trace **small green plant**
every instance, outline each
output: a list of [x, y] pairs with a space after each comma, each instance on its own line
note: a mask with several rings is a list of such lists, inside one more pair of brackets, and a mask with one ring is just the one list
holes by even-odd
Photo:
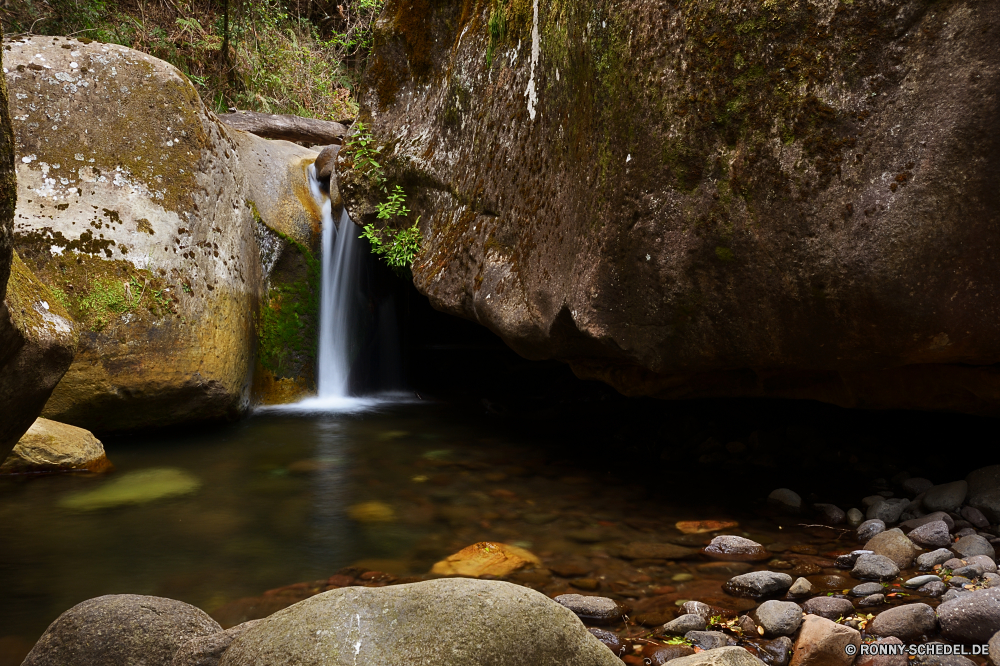
[[405, 205], [406, 196], [401, 186], [397, 184], [394, 188], [393, 192], [389, 194], [389, 199], [376, 205], [378, 219], [390, 220], [394, 217], [399, 217], [408, 215], [410, 211]]
[[359, 119], [355, 124], [358, 131], [349, 138], [348, 145], [354, 156], [354, 168], [361, 172], [367, 173], [376, 183], [384, 188], [384, 174], [381, 164], [374, 158], [381, 153], [381, 147], [377, 145], [369, 129]]
[[419, 217], [412, 227], [397, 230], [387, 226], [381, 230], [377, 230], [373, 224], [364, 225], [361, 237], [367, 239], [371, 245], [373, 253], [384, 258], [386, 262], [397, 274], [402, 273], [411, 266], [416, 255], [421, 251], [422, 237], [418, 227]]

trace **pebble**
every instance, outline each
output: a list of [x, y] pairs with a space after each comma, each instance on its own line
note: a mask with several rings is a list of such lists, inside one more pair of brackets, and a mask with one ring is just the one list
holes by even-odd
[[881, 520], [877, 519], [871, 519], [860, 524], [857, 529], [857, 537], [859, 542], [865, 543], [881, 532], [885, 531], [886, 527], [885, 523]]
[[625, 655], [627, 648], [618, 635], [612, 632], [606, 630], [595, 628], [591, 628], [587, 630], [610, 649], [614, 654], [620, 658]]
[[555, 601], [572, 611], [582, 619], [598, 621], [614, 621], [621, 617], [624, 609], [614, 600], [606, 597], [594, 596], [587, 596], [576, 594], [563, 594], [555, 597]]
[[789, 596], [800, 597], [809, 595], [812, 592], [813, 588], [812, 584], [804, 577], [799, 577], [794, 582], [788, 591]]
[[856, 508], [852, 508], [848, 510], [847, 515], [848, 524], [852, 527], [856, 527], [861, 524], [864, 519], [864, 515], [861, 511]]
[[913, 577], [907, 580], [903, 584], [904, 587], [913, 588], [919, 588], [933, 581], [941, 581], [940, 576], [930, 574]]
[[800, 496], [792, 490], [785, 488], [780, 488], [771, 492], [768, 497], [769, 502], [778, 505], [788, 511], [796, 512], [800, 510], [802, 505], [802, 500]]
[[828, 525], [839, 525], [845, 522], [847, 519], [846, 513], [841, 509], [833, 504], [823, 503], [813, 505], [814, 509], [819, 512], [821, 523]]
[[702, 552], [711, 559], [733, 561], [760, 561], [768, 559], [770, 555], [762, 545], [754, 541], [739, 536], [723, 535], [712, 539]]
[[848, 569], [853, 567], [857, 560], [861, 555], [873, 553], [872, 551], [860, 549], [836, 557], [836, 567]]
[[869, 607], [881, 605], [885, 603], [885, 595], [881, 594], [872, 594], [858, 601], [858, 607]]
[[948, 526], [943, 520], [929, 522], [913, 529], [907, 534], [908, 538], [918, 545], [926, 549], [947, 547], [951, 544], [951, 538]]
[[927, 571], [933, 569], [934, 565], [943, 564], [953, 557], [950, 550], [943, 548], [937, 550], [919, 555], [916, 559], [917, 568], [921, 571]]
[[937, 622], [934, 610], [929, 605], [922, 603], [910, 603], [885, 610], [876, 616], [867, 629], [868, 633], [879, 636], [895, 636], [905, 641], [910, 642], [917, 640], [922, 636], [931, 634], [937, 629]]
[[687, 613], [678, 617], [662, 626], [664, 633], [671, 634], [684, 635], [691, 631], [703, 631], [706, 627], [706, 619], [699, 614]]
[[974, 507], [968, 506], [962, 507], [961, 516], [974, 526], [980, 529], [985, 529], [989, 527], [989, 522], [980, 510]]
[[901, 487], [909, 494], [915, 496], [925, 492], [933, 486], [933, 482], [925, 478], [919, 477], [912, 477], [902, 482]]
[[790, 636], [798, 630], [802, 620], [803, 611], [797, 603], [773, 600], [769, 600], [761, 604], [753, 613], [753, 618], [758, 625], [763, 628], [766, 637]]
[[860, 584], [851, 589], [851, 595], [861, 597], [868, 596], [874, 594], [881, 593], [884, 589], [881, 583], [869, 582]]
[[834, 597], [820, 596], [808, 600], [804, 603], [802, 608], [806, 613], [820, 616], [832, 620], [836, 620], [841, 617], [846, 617], [854, 614], [854, 607], [850, 600], [840, 597]]
[[918, 589], [918, 592], [925, 594], [932, 597], [939, 597], [946, 593], [948, 589], [947, 584], [940, 580], [929, 582]]
[[964, 536], [951, 546], [952, 550], [964, 558], [979, 555], [985, 555], [995, 560], [996, 556], [996, 552], [990, 542], [983, 537], [977, 534], [973, 535]]
[[986, 643], [1000, 630], [1000, 589], [991, 589], [972, 592], [955, 599], [940, 604], [937, 609], [937, 614], [943, 634], [953, 641], [964, 643]]
[[929, 511], [955, 511], [963, 504], [969, 487], [965, 480], [933, 486], [923, 496], [923, 506]]
[[852, 571], [852, 575], [859, 579], [891, 580], [895, 578], [899, 575], [899, 569], [897, 565], [887, 557], [876, 554], [867, 554], [859, 557]]
[[710, 650], [730, 645], [730, 638], [724, 633], [716, 631], [691, 631], [683, 636], [695, 646], [703, 650]]
[[788, 574], [766, 571], [755, 571], [734, 577], [727, 582], [723, 588], [727, 593], [740, 597], [747, 597], [756, 599], [771, 595], [783, 593], [791, 587], [793, 580]]

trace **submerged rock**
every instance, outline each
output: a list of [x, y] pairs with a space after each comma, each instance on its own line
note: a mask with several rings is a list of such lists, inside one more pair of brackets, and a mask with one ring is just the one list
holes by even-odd
[[292, 666], [353, 666], [357, 664], [434, 664], [438, 666], [463, 666], [493, 663], [501, 654], [507, 666], [534, 666], [547, 663], [570, 663], [585, 666], [621, 666], [617, 656], [589, 632], [572, 612], [538, 592], [505, 582], [462, 579], [445, 579], [380, 588], [349, 587], [323, 593], [278, 612], [239, 635], [223, 655], [220, 666]]
[[78, 471], [100, 472], [107, 471], [112, 466], [105, 453], [102, 443], [87, 430], [45, 419], [40, 418], [35, 421], [0, 467], [0, 474]]
[[197, 491], [201, 486], [201, 481], [186, 471], [175, 468], [154, 468], [126, 473], [108, 480], [97, 489], [70, 494], [59, 501], [59, 506], [68, 509], [82, 511], [104, 509], [127, 505], [146, 503], [161, 499], [186, 495]]
[[467, 547], [435, 564], [431, 570], [434, 574], [472, 576], [476, 577], [486, 575], [501, 577], [530, 566], [541, 566], [541, 561], [530, 551], [516, 546], [493, 542], [481, 542]]
[[[500, 13], [450, 0], [414, 16], [402, 1], [388, 3], [359, 97], [378, 145], [392, 146], [386, 169], [391, 184], [403, 184], [427, 243], [413, 267], [414, 284], [440, 310], [480, 322], [525, 357], [566, 359], [578, 376], [604, 380], [626, 394], [679, 398], [747, 395], [815, 399], [846, 406], [944, 409], [988, 413], [1000, 411], [1000, 382], [993, 306], [1000, 276], [991, 248], [998, 164], [995, 35], [980, 28], [1000, 21], [998, 4], [961, 0], [931, 13], [922, 3], [635, 3], [614, 6], [593, 0], [554, 7], [516, 2]], [[341, 190], [354, 220], [373, 220], [383, 189], [351, 168], [352, 147], [338, 155]], [[927, 282], [928, 261], [936, 261], [934, 274], [950, 278]], [[823, 67], [787, 68], [790, 57]], [[507, 27], [502, 37], [489, 31], [501, 17]]]
[[158, 597], [134, 595], [108, 595], [84, 601], [63, 613], [50, 625], [23, 662], [23, 666], [117, 666], [144, 664], [150, 666], [169, 666], [179, 648], [191, 640], [220, 633], [222, 628], [200, 609], [182, 602]]

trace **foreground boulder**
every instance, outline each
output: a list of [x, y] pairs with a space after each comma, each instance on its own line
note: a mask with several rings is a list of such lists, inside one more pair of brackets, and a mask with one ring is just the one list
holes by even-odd
[[107, 459], [102, 443], [87, 430], [45, 419], [38, 418], [19, 441], [9, 456], [0, 465], [0, 474], [35, 473], [77, 471], [102, 472], [110, 469], [112, 463]]
[[[172, 65], [122, 46], [64, 38], [32, 36], [5, 42], [5, 70], [10, 91], [16, 154], [18, 201], [13, 242], [27, 265], [51, 289], [55, 300], [79, 322], [82, 333], [79, 351], [45, 408], [45, 417], [98, 431], [145, 427], [195, 420], [233, 418], [250, 407], [257, 348], [262, 359], [269, 350], [286, 358], [304, 346], [284, 319], [310, 321], [316, 318], [286, 302], [281, 314], [271, 318], [268, 277], [287, 251], [307, 253], [315, 225], [301, 221], [319, 214], [314, 205], [310, 210], [306, 168], [317, 153], [288, 143], [268, 141], [227, 127], [207, 110], [191, 83]], [[307, 269], [299, 277], [308, 291]], [[265, 335], [280, 329], [283, 339]], [[298, 365], [274, 371], [293, 373]]]
[[200, 609], [179, 601], [158, 597], [135, 595], [108, 595], [85, 601], [66, 611], [50, 625], [23, 662], [25, 666], [169, 666], [177, 650], [190, 640], [220, 632], [222, 628]]
[[[1000, 414], [1000, 349], [992, 313], [1000, 287], [1000, 270], [990, 249], [998, 213], [1000, 66], [994, 53], [1000, 4], [968, 0], [939, 5], [856, 0], [852, 3], [776, 2], [612, 2], [469, 4], [449, 0], [415, 13], [404, 0], [388, 1], [360, 101], [385, 158], [389, 180], [407, 191], [411, 225], [419, 217], [426, 248], [413, 265], [414, 284], [441, 310], [480, 322], [525, 357], [565, 359], [580, 377], [602, 379], [626, 394], [679, 398], [747, 395], [815, 399], [846, 406], [925, 408]], [[353, 170], [355, 148], [347, 144], [338, 157], [341, 191], [355, 221], [372, 222], [383, 191], [362, 169]]]
[[1000, 630], [1000, 588], [991, 588], [965, 594], [939, 605], [936, 610], [939, 623], [944, 636], [956, 642], [975, 643], [986, 643]]
[[580, 666], [621, 666], [617, 657], [585, 628], [578, 618], [569, 610], [536, 591], [503, 582], [462, 579], [445, 579], [380, 588], [349, 587], [323, 593], [278, 612], [239, 635], [222, 656], [221, 666], [293, 665], [353, 666], [357, 664], [434, 664], [438, 666], [471, 666], [502, 663], [506, 666], [539, 666], [547, 664], [572, 664]]

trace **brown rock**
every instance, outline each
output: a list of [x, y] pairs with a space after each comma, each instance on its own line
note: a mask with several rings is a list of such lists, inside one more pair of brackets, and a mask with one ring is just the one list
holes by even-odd
[[[626, 394], [674, 398], [745, 395], [817, 399], [845, 406], [947, 409], [995, 414], [1000, 410], [999, 355], [993, 314], [1000, 277], [992, 247], [998, 210], [1000, 68], [991, 27], [1000, 21], [999, 3], [961, 0], [931, 12], [924, 3], [796, 3], [787, 11], [769, 3], [631, 3], [620, 5], [597, 39], [592, 17], [605, 6], [591, 0], [574, 4], [571, 13], [510, 10], [509, 60], [484, 58], [484, 44], [491, 43], [487, 21], [469, 19], [455, 0], [430, 10], [400, 37], [400, 21], [383, 20], [359, 99], [378, 143], [394, 147], [388, 178], [406, 184], [414, 222], [419, 215], [427, 244], [413, 267], [414, 283], [437, 309], [483, 323], [528, 359], [564, 358], [578, 376], [604, 380]], [[341, 170], [340, 185], [354, 220], [372, 219], [382, 192], [363, 176]], [[624, 40], [634, 32], [609, 71], [608, 40]], [[560, 32], [558, 49], [542, 39], [532, 58], [532, 35], [547, 35]], [[790, 55], [823, 67], [787, 67]], [[783, 91], [804, 84], [792, 97]]]
[[434, 565], [430, 571], [435, 574], [479, 577], [485, 575], [501, 577], [529, 566], [541, 566], [541, 561], [528, 550], [514, 546], [492, 542], [481, 542], [467, 547]]
[[336, 144], [326, 146], [322, 149], [316, 159], [314, 165], [317, 177], [322, 181], [329, 181], [335, 171], [336, 157], [340, 149], [340, 145]]
[[865, 544], [864, 549], [873, 551], [874, 553], [888, 558], [902, 570], [912, 566], [916, 555], [920, 552], [920, 548], [907, 538], [899, 528], [895, 528], [880, 533], [873, 537]]
[[[906, 654], [900, 654], [898, 655], [862, 655], [858, 656], [855, 662], [855, 666], [908, 666], [908, 659]], [[876, 639], [875, 644], [885, 644], [902, 645], [903, 641], [897, 637], [892, 636]]]
[[798, 637], [794, 643], [790, 666], [851, 666], [855, 656], [845, 653], [846, 645], [852, 645], [857, 649], [861, 642], [861, 636], [859, 632], [851, 628], [815, 615], [806, 615], [803, 620]]
[[102, 443], [87, 430], [45, 419], [39, 417], [21, 438], [9, 456], [0, 465], [0, 474], [78, 471], [101, 472], [109, 470], [112, 466], [106, 456]]

